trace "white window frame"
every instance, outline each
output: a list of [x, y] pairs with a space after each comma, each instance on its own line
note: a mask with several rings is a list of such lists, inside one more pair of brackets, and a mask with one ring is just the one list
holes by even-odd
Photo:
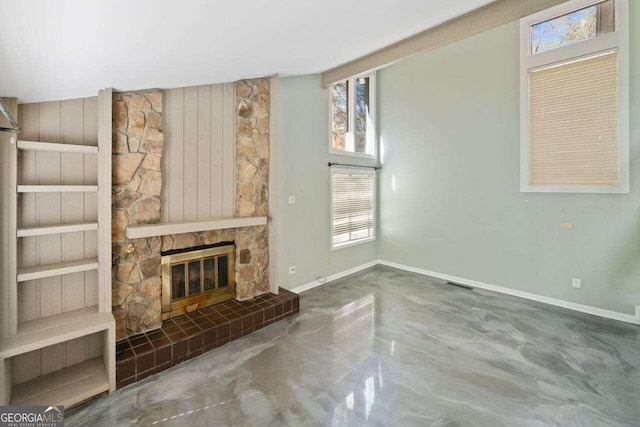
[[[521, 103], [520, 107], [521, 135], [521, 165], [520, 188], [521, 192], [594, 193], [629, 193], [629, 25], [628, 0], [614, 0], [615, 20], [615, 31], [585, 41], [535, 54], [531, 54], [531, 27], [536, 24], [597, 4], [604, 0], [572, 0], [520, 20], [520, 83]], [[597, 53], [618, 50], [618, 155], [620, 183], [616, 186], [596, 186], [562, 185], [534, 186], [530, 185], [529, 116], [529, 71], [592, 56]]]
[[347, 134], [347, 144], [354, 145], [355, 114], [355, 83], [358, 78], [367, 77], [370, 79], [370, 95], [371, 137], [372, 153], [359, 153], [350, 151], [334, 149], [333, 144], [332, 126], [333, 126], [332, 106], [331, 87], [329, 89], [328, 109], [329, 115], [329, 132], [328, 141], [330, 154], [371, 159], [377, 159], [377, 131], [376, 108], [376, 71], [361, 74], [338, 82], [349, 81], [349, 91], [348, 96], [349, 100], [348, 111], [348, 121], [349, 131]]
[[[330, 173], [329, 177], [331, 190], [330, 197], [331, 202], [330, 207], [330, 251], [335, 251], [375, 241], [377, 236], [377, 201], [378, 183], [376, 171], [353, 168], [330, 168]], [[333, 245], [333, 174], [342, 173], [368, 175], [373, 173], [374, 186], [373, 197], [373, 236], [368, 238], [348, 242], [337, 245]]]

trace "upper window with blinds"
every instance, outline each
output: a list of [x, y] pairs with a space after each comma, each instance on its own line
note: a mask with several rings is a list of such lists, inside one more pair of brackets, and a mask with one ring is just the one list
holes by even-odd
[[332, 198], [331, 211], [332, 249], [337, 249], [356, 244], [374, 240], [375, 236], [375, 171], [343, 169], [331, 169], [331, 184]]
[[330, 138], [330, 152], [336, 154], [342, 154], [373, 158], [376, 154], [374, 114], [375, 82], [375, 74], [348, 79], [334, 84], [330, 87], [330, 117], [331, 121]]
[[521, 20], [521, 190], [532, 192], [566, 192], [625, 193], [629, 191], [628, 104], [628, 0], [609, 0], [603, 1], [573, 0]]

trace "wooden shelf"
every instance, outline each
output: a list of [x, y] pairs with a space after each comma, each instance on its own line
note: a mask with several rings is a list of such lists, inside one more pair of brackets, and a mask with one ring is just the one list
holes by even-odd
[[80, 192], [98, 192], [98, 185], [17, 185], [17, 193], [57, 193]]
[[18, 268], [17, 282], [21, 282], [73, 273], [98, 269], [99, 265], [97, 257], [90, 259], [86, 259], [52, 264], [48, 264], [32, 267]]
[[[0, 254], [6, 262], [7, 274], [0, 281], [1, 294], [0, 309], [4, 316], [0, 333], [0, 405], [63, 405], [68, 408], [101, 394], [115, 390], [115, 321], [111, 311], [111, 260], [112, 122], [113, 89], [99, 90], [97, 103], [86, 117], [87, 109], [71, 108], [63, 120], [56, 111], [40, 110], [43, 120], [26, 121], [25, 134], [60, 134], [62, 140], [55, 142], [26, 141], [13, 134], [0, 135], [0, 170], [1, 174], [0, 199], [6, 200], [0, 213], [1, 226], [6, 232], [0, 240]], [[64, 236], [73, 240], [75, 232], [82, 234], [88, 231], [96, 242], [97, 253], [94, 258], [77, 260], [72, 254], [82, 250], [83, 242], [51, 246], [46, 238], [22, 241], [26, 244], [36, 243], [36, 252], [23, 253], [19, 251], [21, 238], [40, 236]], [[89, 286], [92, 290], [91, 303], [68, 292], [26, 292], [27, 281], [53, 277], [41, 285], [54, 285], [62, 279], [57, 277], [77, 272], [78, 285]], [[84, 194], [92, 193], [96, 216], [83, 220], [73, 214], [82, 211]], [[20, 314], [46, 304], [51, 304], [47, 317], [22, 322]], [[36, 164], [27, 160], [32, 156], [48, 154], [70, 161]], [[97, 141], [79, 139], [87, 123], [97, 132]], [[60, 346], [67, 357], [50, 358], [47, 350], [53, 346]], [[20, 198], [44, 198], [42, 204], [19, 204]], [[8, 106], [17, 118], [17, 101], [10, 99]], [[34, 180], [19, 181], [19, 168]], [[78, 163], [89, 158], [93, 160], [82, 170], [77, 170]], [[100, 354], [98, 341], [102, 342], [102, 356], [86, 361]], [[42, 221], [29, 221], [34, 215]], [[60, 197], [65, 208], [60, 212]], [[25, 380], [39, 374], [46, 374], [34, 379]], [[89, 274], [81, 273], [90, 270], [97, 272]], [[43, 359], [47, 369], [41, 367]], [[59, 313], [74, 308], [78, 310]], [[63, 260], [75, 261], [51, 263]]]
[[109, 391], [109, 379], [103, 359], [99, 357], [71, 366], [14, 386], [11, 405], [63, 405], [67, 409], [92, 397]]
[[18, 327], [18, 334], [2, 339], [0, 347], [0, 358], [7, 358], [91, 334], [108, 329], [116, 324], [112, 313], [99, 313], [97, 306], [93, 306], [52, 316], [32, 320], [20, 323]]
[[89, 222], [87, 223], [77, 223], [57, 225], [30, 227], [19, 228], [17, 231], [17, 237], [27, 237], [57, 234], [85, 231], [89, 231], [98, 230], [98, 222]]
[[126, 227], [126, 237], [130, 239], [135, 239], [175, 234], [190, 233], [204, 231], [254, 226], [263, 225], [267, 224], [268, 217], [230, 217], [226, 218], [217, 218], [199, 221], [166, 223], [130, 226]]
[[98, 146], [81, 145], [67, 144], [53, 143], [29, 141], [23, 141], [19, 140], [17, 143], [17, 148], [21, 150], [29, 151], [52, 152], [68, 153], [89, 154], [98, 154]]

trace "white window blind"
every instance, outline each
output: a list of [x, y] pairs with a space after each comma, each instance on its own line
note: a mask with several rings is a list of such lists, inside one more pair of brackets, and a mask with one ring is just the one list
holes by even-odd
[[375, 239], [375, 172], [371, 171], [359, 170], [331, 169], [332, 200], [331, 218], [332, 234], [332, 248], [335, 249], [353, 244]]
[[614, 51], [563, 64], [531, 71], [529, 80], [530, 114], [530, 186], [558, 185], [597, 186], [614, 186], [619, 184], [618, 145], [618, 54]]

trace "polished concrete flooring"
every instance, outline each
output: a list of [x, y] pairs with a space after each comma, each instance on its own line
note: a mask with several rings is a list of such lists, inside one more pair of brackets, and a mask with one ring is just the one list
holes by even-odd
[[640, 426], [640, 327], [594, 317], [482, 290], [466, 290], [388, 268], [378, 267], [302, 295], [300, 314], [92, 402], [68, 414], [66, 425], [107, 426], [142, 425], [169, 426], [283, 426], [371, 426]]

